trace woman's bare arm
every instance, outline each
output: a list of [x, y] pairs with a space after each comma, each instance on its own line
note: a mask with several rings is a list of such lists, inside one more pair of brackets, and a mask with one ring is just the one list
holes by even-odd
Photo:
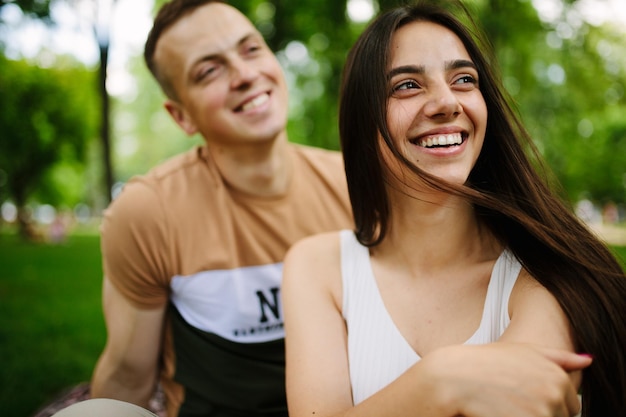
[[341, 290], [339, 234], [326, 234], [303, 240], [292, 248], [284, 261], [283, 304], [285, 309], [287, 377], [287, 395], [291, 417], [369, 416], [470, 417], [493, 417], [570, 416], [578, 411], [576, 390], [563, 369], [580, 369], [590, 364], [590, 359], [563, 350], [541, 349], [518, 343], [497, 343], [481, 346], [452, 346], [436, 350], [425, 357], [388, 386], [355, 407], [352, 403], [347, 353], [347, 336], [345, 324], [341, 314]]

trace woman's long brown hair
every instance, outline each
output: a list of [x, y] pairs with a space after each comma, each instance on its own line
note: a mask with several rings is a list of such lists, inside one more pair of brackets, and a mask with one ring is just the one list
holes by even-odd
[[[584, 370], [581, 390], [583, 398], [583, 417], [626, 417], [626, 276], [615, 256], [575, 215], [556, 190], [556, 185], [514, 109], [497, 73], [491, 48], [461, 2], [453, 2], [454, 10], [434, 2], [423, 1], [415, 5], [396, 8], [382, 14], [365, 30], [351, 50], [344, 71], [340, 99], [339, 129], [358, 241], [367, 246], [377, 246], [388, 232], [390, 211], [380, 146], [379, 136], [395, 157], [433, 188], [464, 197], [473, 203], [479, 220], [512, 252], [533, 277], [555, 296], [570, 322], [577, 351], [593, 355], [593, 364]], [[484, 146], [465, 186], [445, 183], [417, 168], [394, 148], [386, 122], [389, 90], [386, 74], [389, 66], [391, 37], [400, 27], [413, 21], [430, 21], [448, 28], [460, 38], [478, 70], [481, 90], [488, 108], [488, 121]]]

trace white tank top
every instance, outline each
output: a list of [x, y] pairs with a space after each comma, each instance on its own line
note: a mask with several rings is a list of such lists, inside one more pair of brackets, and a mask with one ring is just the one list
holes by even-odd
[[[349, 365], [353, 399], [355, 405], [372, 395], [396, 379], [421, 358], [405, 339], [395, 325], [386, 309], [378, 289], [372, 269], [368, 249], [357, 241], [353, 231], [345, 230], [341, 232], [341, 259], [343, 290], [343, 304], [342, 313], [347, 325]], [[509, 251], [505, 250], [498, 258], [493, 269], [487, 291], [481, 323], [475, 333], [464, 344], [484, 344], [496, 341], [502, 334], [510, 322], [508, 311], [509, 296], [522, 266]]]

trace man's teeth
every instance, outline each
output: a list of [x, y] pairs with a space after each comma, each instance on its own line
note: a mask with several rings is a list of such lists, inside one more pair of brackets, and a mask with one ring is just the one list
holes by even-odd
[[455, 145], [460, 145], [462, 142], [462, 135], [459, 133], [453, 133], [455, 134], [441, 135], [421, 139], [417, 145], [424, 147], [444, 146]]
[[258, 96], [252, 100], [246, 103], [242, 106], [242, 111], [246, 111], [257, 107], [261, 105], [269, 100], [269, 96], [267, 93]]

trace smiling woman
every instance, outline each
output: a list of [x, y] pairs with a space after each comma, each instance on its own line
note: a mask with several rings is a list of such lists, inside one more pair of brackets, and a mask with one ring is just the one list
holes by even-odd
[[[395, 146], [408, 159], [427, 172], [460, 185], [464, 183], [477, 159], [483, 144], [487, 119], [486, 105], [480, 90], [478, 71], [460, 40], [442, 26], [428, 22], [418, 25], [405, 25], [397, 31], [391, 46], [390, 69], [387, 76], [391, 93], [387, 105], [387, 125]], [[418, 185], [408, 184], [405, 172], [391, 173], [389, 180], [399, 179], [396, 186], [411, 189]], [[418, 176], [418, 183], [424, 183]], [[416, 38], [424, 41], [416, 43]]]
[[342, 150], [356, 229], [319, 235], [297, 242], [285, 257], [283, 278], [289, 415], [293, 417], [360, 415], [411, 416], [496, 415], [519, 416], [572, 416], [582, 409], [576, 394], [581, 387], [583, 416], [626, 415], [626, 368], [622, 361], [626, 330], [622, 316], [626, 308], [626, 275], [609, 249], [571, 212], [535, 169], [540, 159], [525, 128], [511, 108], [486, 42], [478, 36], [462, 3], [428, 1], [389, 10], [373, 20], [348, 54], [342, 82], [339, 122]]

